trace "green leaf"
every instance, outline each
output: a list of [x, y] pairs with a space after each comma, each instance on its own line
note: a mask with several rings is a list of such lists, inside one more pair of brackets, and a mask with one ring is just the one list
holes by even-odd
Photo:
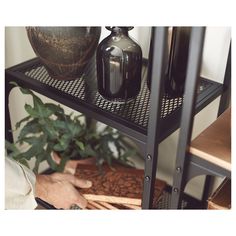
[[61, 143], [58, 143], [53, 146], [53, 150], [58, 151], [56, 152], [61, 152], [65, 150], [64, 146], [61, 145]]
[[44, 118], [49, 118], [54, 112], [52, 111], [48, 108], [44, 106], [45, 105], [37, 102], [39, 101], [35, 100], [35, 110], [37, 113], [39, 117]]
[[14, 143], [11, 143], [6, 140], [5, 141], [5, 148], [8, 152], [7, 156], [13, 158], [13, 159], [18, 160], [22, 158], [23, 157], [19, 157], [21, 154], [20, 150], [18, 149]]
[[38, 123], [42, 126], [47, 125], [47, 123], [45, 119], [38, 119]]
[[92, 149], [92, 147], [88, 144], [85, 148], [83, 152], [80, 152], [84, 154], [83, 155], [82, 157], [94, 157], [98, 154]]
[[41, 127], [44, 134], [48, 137], [48, 141], [57, 140], [59, 135], [58, 132], [58, 130], [52, 125], [53, 121], [49, 120], [46, 120], [42, 126]]
[[53, 150], [57, 152], [61, 152], [65, 151], [66, 147], [65, 149], [65, 146], [64, 146], [59, 143], [58, 143], [53, 146]]
[[33, 102], [36, 109], [39, 110], [45, 108], [45, 106], [40, 98], [33, 94], [32, 97], [33, 95]]
[[20, 140], [23, 141], [31, 145], [40, 145], [40, 146], [44, 143], [44, 139], [45, 139], [44, 135], [39, 135], [41, 136], [36, 137], [38, 136], [35, 136], [25, 137]]
[[57, 171], [58, 167], [58, 166], [54, 161], [51, 156], [51, 152], [49, 152], [47, 151], [45, 155], [46, 155], [46, 159], [49, 165], [52, 170]]
[[65, 167], [66, 162], [71, 158], [69, 156], [65, 156], [61, 155], [61, 159], [60, 163], [57, 167], [57, 171], [59, 172], [63, 172], [63, 171]]
[[47, 154], [43, 149], [43, 152], [37, 155], [36, 156], [35, 166], [34, 166], [33, 170], [36, 175], [38, 173], [39, 165], [42, 161], [46, 160]]
[[31, 90], [24, 88], [23, 88], [19, 86], [18, 86], [21, 92], [24, 94], [32, 95], [33, 97], [33, 92]]
[[85, 126], [83, 124], [82, 125], [78, 119], [78, 121], [76, 120], [72, 120], [72, 118], [71, 117], [66, 115], [65, 118], [65, 122], [66, 128], [69, 130], [67, 131], [71, 133], [73, 137], [80, 135], [80, 132], [85, 129]]
[[87, 136], [87, 140], [94, 139], [92, 138], [96, 139], [100, 139], [100, 135], [96, 132], [90, 131], [92, 132], [87, 133], [86, 138]]
[[41, 107], [45, 106], [44, 105], [41, 99], [37, 96], [30, 90], [25, 88], [20, 87], [20, 89], [23, 94], [27, 94], [32, 96], [34, 105], [34, 108], [39, 111]]
[[32, 136], [34, 137], [26, 137], [22, 139], [22, 142], [25, 142], [31, 145], [29, 149], [26, 151], [22, 153], [21, 153], [15, 157], [15, 158], [19, 159], [17, 160], [24, 159], [30, 160], [31, 158], [36, 156], [44, 151], [45, 141], [46, 143], [46, 137], [43, 135], [42, 135], [38, 137]]
[[27, 104], [26, 103], [24, 107], [26, 111], [31, 117], [36, 118], [40, 117], [39, 116], [37, 112], [36, 110], [35, 112], [35, 110], [31, 105]]
[[28, 162], [24, 159], [20, 159], [19, 162], [24, 165], [28, 168], [30, 168]]
[[32, 116], [28, 116], [24, 118], [23, 119], [16, 123], [15, 128], [18, 129], [22, 123], [28, 121], [31, 117]]
[[84, 143], [77, 140], [76, 139], [76, 144], [83, 152], [85, 150], [85, 146]]
[[39, 148], [37, 146], [33, 146], [31, 147], [27, 150], [28, 151], [22, 153], [15, 157], [17, 160], [24, 159], [30, 160], [33, 156], [34, 157], [41, 152], [41, 148], [39, 151]]
[[106, 126], [104, 130], [105, 131], [110, 132], [108, 133], [112, 133], [113, 132], [113, 128], [109, 127], [111, 126]]
[[5, 149], [12, 152], [18, 154], [16, 153], [20, 153], [20, 152], [17, 147], [13, 144], [6, 140], [5, 141]]
[[17, 87], [19, 87], [19, 86], [15, 81], [11, 81], [8, 83]]
[[39, 102], [40, 101], [42, 100], [37, 101], [37, 100], [36, 98], [34, 103], [35, 103], [34, 107], [30, 106], [32, 105], [26, 104], [25, 103], [25, 107], [24, 105], [26, 111], [31, 117], [36, 118], [46, 118], [50, 117], [53, 113], [53, 111], [52, 111], [46, 107], [45, 107], [43, 103]]
[[21, 130], [19, 134], [18, 139], [20, 141], [25, 137], [30, 134], [34, 134], [34, 135], [41, 132], [42, 131], [41, 128], [40, 124], [39, 124], [37, 119], [35, 119], [31, 121], [26, 124]]
[[59, 139], [59, 143], [57, 143], [53, 146], [53, 150], [61, 152], [62, 151], [66, 150], [68, 147], [71, 141], [71, 137], [70, 134], [65, 134]]
[[41, 117], [46, 117], [50, 116], [53, 112], [52, 112], [45, 106], [40, 98], [34, 94], [31, 90], [20, 87], [20, 89], [23, 94], [27, 94], [32, 96], [33, 100], [34, 107], [32, 109], [31, 105], [30, 108], [28, 104], [28, 106], [25, 106], [26, 111], [31, 115], [34, 117], [36, 116]]
[[54, 113], [58, 113], [56, 112], [60, 113], [64, 113], [64, 109], [59, 106], [61, 105], [56, 105], [52, 103], [45, 103], [44, 106], [49, 110]]
[[56, 129], [65, 130], [66, 130], [66, 125], [64, 121], [59, 120], [55, 120], [54, 122], [53, 120], [53, 125]]
[[60, 142], [65, 143], [68, 145], [72, 139], [72, 135], [69, 133], [65, 133], [67, 134], [63, 134], [60, 139]]

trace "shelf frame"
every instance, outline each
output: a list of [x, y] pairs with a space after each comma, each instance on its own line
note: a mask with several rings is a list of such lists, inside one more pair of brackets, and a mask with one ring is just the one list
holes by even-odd
[[186, 173], [186, 154], [187, 148], [190, 144], [193, 124], [194, 108], [195, 108], [194, 104], [196, 103], [197, 92], [197, 86], [199, 81], [198, 76], [200, 72], [200, 68], [202, 56], [204, 39], [205, 33], [205, 27], [194, 27], [192, 30], [190, 41], [189, 57], [188, 62], [186, 79], [185, 90], [185, 95], [187, 99], [184, 102], [182, 111], [181, 122], [181, 128], [180, 130], [178, 146], [176, 158], [175, 173], [174, 173], [172, 194], [171, 205], [171, 209], [176, 209], [181, 207], [180, 202], [181, 197], [182, 199], [184, 184], [184, 180]]
[[[9, 97], [11, 90], [15, 87], [9, 82], [16, 81], [18, 85], [32, 90], [50, 98], [79, 112], [83, 113], [87, 116], [117, 129], [135, 141], [140, 147], [143, 152], [145, 161], [144, 189], [142, 205], [144, 209], [149, 209], [153, 198], [153, 190], [154, 176], [157, 168], [158, 144], [179, 128], [181, 115], [182, 107], [180, 106], [164, 118], [160, 117], [162, 107], [160, 102], [163, 95], [163, 69], [162, 60], [165, 56], [167, 31], [167, 27], [153, 27], [154, 35], [153, 33], [154, 40], [153, 49], [161, 52], [155, 53], [153, 60], [148, 61], [144, 59], [144, 66], [150, 66], [151, 62], [153, 65], [153, 76], [152, 91], [150, 99], [148, 103], [149, 109], [148, 114], [150, 118], [146, 127], [135, 124], [116, 114], [106, 110], [101, 109], [93, 105], [90, 101], [91, 97], [88, 95], [88, 101], [77, 99], [71, 95], [39, 81], [25, 74], [25, 71], [32, 67], [36, 68], [42, 65], [38, 58], [33, 59], [5, 70], [5, 138], [11, 142], [14, 140], [10, 131], [12, 129], [10, 120], [9, 105]], [[195, 115], [222, 93], [223, 89], [223, 85], [206, 79], [198, 77], [198, 80], [208, 85], [205, 89], [199, 91], [195, 108], [193, 112]], [[143, 73], [143, 86], [145, 86], [146, 80], [145, 73]], [[85, 78], [85, 95], [88, 85]], [[193, 32], [200, 27], [193, 27]], [[40, 75], [45, 72], [41, 71]], [[88, 79], [89, 75], [86, 75]]]
[[158, 153], [159, 139], [161, 131], [160, 120], [161, 122], [161, 103], [163, 95], [164, 83], [165, 68], [164, 61], [166, 61], [167, 53], [167, 47], [168, 27], [162, 27], [155, 29], [154, 28], [152, 33], [153, 37], [153, 48], [151, 49], [154, 53], [150, 61], [151, 61], [151, 90], [156, 92], [151, 92], [150, 99], [150, 112], [148, 126], [148, 132], [146, 149], [145, 162], [145, 166], [144, 187], [142, 201], [142, 209], [150, 209], [152, 205], [155, 182], [156, 178], [156, 174], [158, 158]]
[[[193, 124], [194, 114], [194, 109], [197, 95], [196, 88], [199, 80], [197, 74], [199, 73], [200, 59], [202, 52], [202, 47], [204, 35], [204, 29], [199, 29], [199, 39], [197, 39], [201, 42], [196, 44], [202, 46], [198, 48], [197, 56], [194, 57], [199, 59], [198, 60], [195, 65], [195, 73], [190, 76], [190, 70], [194, 68], [194, 66], [189, 66], [188, 70], [189, 76], [187, 74], [187, 80], [185, 88], [186, 93], [189, 93], [185, 96], [188, 97], [187, 102], [184, 102], [182, 111], [181, 120], [179, 139], [178, 148], [176, 158], [175, 171], [173, 177], [173, 183], [171, 205], [171, 209], [180, 209], [185, 187], [188, 182], [194, 177], [201, 175], [206, 175], [203, 191], [202, 200], [204, 206], [209, 195], [211, 185], [213, 181], [213, 176], [225, 176], [231, 178], [231, 171], [201, 158], [201, 157], [189, 153], [189, 147], [190, 147]], [[231, 44], [230, 44], [227, 62], [224, 79], [222, 95], [221, 98], [218, 111], [218, 117], [229, 105], [231, 91]], [[195, 49], [197, 49], [196, 45]]]
[[[147, 139], [147, 127], [143, 127], [126, 120], [122, 117], [116, 115], [106, 110], [102, 110], [98, 107], [79, 99], [74, 98], [74, 97], [55, 88], [42, 83], [29, 77], [22, 72], [35, 65], [41, 65], [39, 60], [40, 59], [36, 58], [5, 70], [5, 88], [6, 94], [5, 107], [6, 115], [8, 108], [8, 97], [11, 90], [14, 86], [8, 83], [12, 81], [16, 82], [20, 86], [25, 87], [39, 93], [52, 99], [75, 110], [85, 114], [87, 116], [92, 118], [96, 117], [96, 121], [97, 120], [115, 128], [119, 130], [129, 137], [137, 141], [142, 145], [146, 145]], [[205, 83], [211, 84], [207, 88], [200, 92], [197, 99], [196, 112], [197, 113], [201, 110], [218, 96], [221, 94], [223, 88], [221, 84], [214, 82], [204, 78], [200, 79]], [[161, 125], [161, 130], [159, 138], [159, 142], [163, 141], [167, 137], [172, 133], [179, 127], [181, 114], [181, 107], [179, 107], [170, 114], [160, 120]], [[146, 77], [143, 77], [143, 84], [145, 83]], [[147, 62], [145, 59], [144, 63], [147, 67]], [[148, 106], [150, 107], [149, 102], [148, 101]]]

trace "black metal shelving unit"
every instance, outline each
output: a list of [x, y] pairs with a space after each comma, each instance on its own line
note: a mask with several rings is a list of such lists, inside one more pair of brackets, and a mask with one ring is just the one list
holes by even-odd
[[[99, 121], [119, 130], [132, 139], [137, 142], [143, 152], [145, 163], [144, 185], [142, 207], [144, 209], [150, 208], [153, 196], [153, 189], [156, 173], [158, 154], [158, 144], [176, 130], [180, 125], [180, 121], [183, 102], [189, 98], [183, 97], [172, 99], [163, 93], [164, 75], [164, 66], [163, 59], [165, 56], [167, 37], [167, 27], [153, 28], [154, 32], [153, 37], [153, 50], [154, 52], [152, 60], [143, 59], [142, 78], [142, 87], [140, 93], [134, 101], [126, 104], [113, 104], [103, 99], [98, 93], [96, 87], [96, 69], [94, 59], [87, 67], [83, 77], [72, 81], [62, 81], [56, 80], [50, 77], [45, 68], [41, 63], [38, 58], [33, 59], [5, 70], [5, 119], [6, 121], [5, 136], [7, 140], [12, 141], [12, 133], [8, 131], [11, 129], [9, 109], [9, 94], [14, 85], [9, 83], [14, 80], [19, 85], [33, 90], [71, 108]], [[193, 113], [196, 114], [211, 102], [223, 92], [223, 85], [213, 81], [203, 78], [199, 78], [199, 84], [197, 88], [197, 95], [195, 108]], [[151, 94], [146, 84], [148, 66], [152, 66], [152, 80], [151, 91], [156, 91]], [[192, 41], [197, 37], [199, 27], [193, 28]], [[190, 65], [199, 62], [199, 57], [193, 58]], [[194, 51], [195, 44], [189, 49]]]
[[[180, 132], [178, 148], [176, 158], [175, 172], [174, 172], [171, 204], [170, 205], [172, 209], [177, 209], [182, 208], [182, 201], [186, 184], [194, 177], [201, 175], [205, 175], [206, 177], [202, 199], [202, 205], [206, 207], [207, 205], [207, 200], [209, 196], [211, 186], [213, 182], [215, 176], [225, 177], [231, 179], [231, 171], [230, 169], [216, 163], [212, 163], [210, 160], [204, 159], [199, 155], [194, 154], [189, 151], [189, 147], [191, 147], [191, 139], [194, 115], [194, 110], [193, 108], [196, 102], [197, 93], [196, 92], [196, 87], [198, 83], [197, 72], [200, 69], [198, 68], [195, 75], [189, 76], [185, 86], [186, 95], [189, 99], [188, 102], [184, 103], [183, 106], [181, 118]], [[218, 117], [230, 106], [231, 90], [231, 44], [230, 44], [225, 72], [223, 85], [224, 87], [220, 101], [218, 111]], [[200, 67], [197, 64], [196, 67]]]

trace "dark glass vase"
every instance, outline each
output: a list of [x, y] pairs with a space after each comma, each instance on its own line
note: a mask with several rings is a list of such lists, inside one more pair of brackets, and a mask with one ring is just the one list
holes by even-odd
[[[168, 41], [170, 42], [168, 50], [168, 59], [166, 63], [165, 82], [165, 91], [167, 95], [171, 98], [179, 97], [183, 96], [187, 67], [189, 49], [189, 45], [191, 32], [191, 27], [173, 27], [172, 32], [169, 36]], [[147, 85], [150, 90], [151, 84], [151, 73], [152, 69], [149, 65]], [[150, 46], [149, 58], [153, 59], [152, 58], [153, 49], [152, 40]]]
[[188, 58], [189, 50], [189, 46], [191, 31], [191, 27], [173, 27], [172, 37], [171, 44], [169, 59], [168, 69], [166, 78], [165, 89], [167, 94], [171, 97], [178, 97], [183, 96], [187, 69]]
[[104, 98], [110, 101], [115, 102], [122, 103], [132, 101], [138, 94], [140, 90], [141, 86], [142, 55], [142, 51], [140, 46], [128, 36], [128, 31], [134, 27], [105, 27], [112, 33], [100, 43], [97, 49], [97, 69], [98, 91]]

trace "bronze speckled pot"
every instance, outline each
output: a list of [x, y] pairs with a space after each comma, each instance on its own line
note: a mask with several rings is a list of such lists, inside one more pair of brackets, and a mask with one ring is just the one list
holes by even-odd
[[61, 80], [70, 80], [78, 78], [82, 76], [85, 68], [91, 58], [94, 54], [96, 50], [99, 40], [101, 32], [101, 27], [26, 27], [28, 37], [32, 47], [37, 56], [38, 56], [47, 70], [51, 77]]

